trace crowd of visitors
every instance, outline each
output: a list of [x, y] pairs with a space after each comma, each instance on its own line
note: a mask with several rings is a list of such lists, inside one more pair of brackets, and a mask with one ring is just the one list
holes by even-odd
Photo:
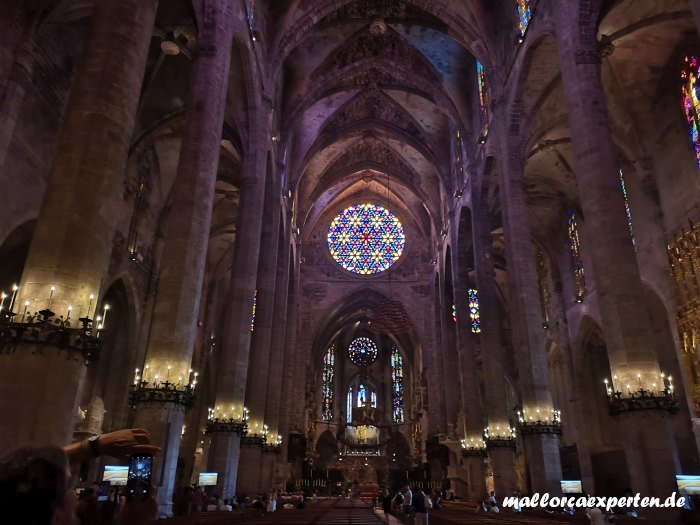
[[98, 440], [87, 440], [64, 447], [22, 447], [0, 459], [0, 506], [3, 510], [3, 522], [15, 525], [73, 525], [77, 519], [101, 519], [100, 523], [120, 525], [139, 525], [150, 523], [156, 515], [157, 506], [152, 496], [132, 498], [129, 502], [124, 496], [106, 506], [101, 515], [97, 505], [97, 493], [94, 487], [83, 490], [79, 501], [76, 489], [79, 466], [99, 454], [119, 458], [134, 454], [155, 454], [160, 448], [150, 445], [150, 434], [144, 429], [127, 429], [101, 435]]

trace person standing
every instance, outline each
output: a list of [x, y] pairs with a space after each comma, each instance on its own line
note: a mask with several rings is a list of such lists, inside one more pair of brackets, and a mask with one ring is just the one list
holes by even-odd
[[411, 490], [409, 485], [405, 485], [404, 499], [403, 497], [404, 522], [407, 523], [410, 518], [412, 509], [413, 499], [413, 494]]
[[428, 525], [428, 511], [426, 503], [426, 496], [420, 486], [416, 486], [413, 496], [413, 507], [415, 511], [415, 525]]
[[383, 509], [385, 523], [389, 523], [389, 516], [391, 512], [392, 503], [392, 499], [388, 490], [389, 489], [384, 489], [382, 496], [382, 511]]

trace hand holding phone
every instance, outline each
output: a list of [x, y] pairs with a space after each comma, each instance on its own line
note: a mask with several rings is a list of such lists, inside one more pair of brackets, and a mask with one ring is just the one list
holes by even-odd
[[138, 454], [131, 456], [129, 467], [126, 490], [126, 496], [128, 500], [133, 499], [136, 494], [144, 498], [150, 495], [152, 467], [152, 462], [153, 456], [150, 454]]

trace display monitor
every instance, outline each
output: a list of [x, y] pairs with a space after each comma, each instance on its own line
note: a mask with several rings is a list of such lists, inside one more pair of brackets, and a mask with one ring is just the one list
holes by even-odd
[[128, 466], [124, 466], [106, 465], [104, 471], [102, 481], [109, 481], [111, 486], [120, 485], [126, 485], [128, 476]]
[[583, 493], [581, 480], [561, 480], [560, 482], [563, 495], [564, 494], [581, 494]]
[[694, 475], [676, 475], [677, 483], [678, 488], [681, 495], [700, 495], [700, 476]]
[[218, 473], [208, 472], [210, 473], [199, 473], [199, 486], [215, 486], [217, 483]]

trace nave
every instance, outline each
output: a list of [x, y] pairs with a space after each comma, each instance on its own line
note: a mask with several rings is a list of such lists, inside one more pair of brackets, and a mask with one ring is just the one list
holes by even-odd
[[[374, 511], [369, 503], [357, 498], [326, 498], [310, 504], [306, 509], [280, 510], [274, 513], [259, 514], [255, 511], [249, 510], [233, 512], [204, 512], [176, 518], [169, 521], [170, 525], [230, 525], [246, 523], [252, 525], [372, 525], [385, 523], [381, 511]], [[429, 513], [429, 525], [538, 525], [588, 524], [590, 520], [581, 512], [574, 516], [566, 516], [536, 512], [529, 514], [514, 514], [505, 510], [498, 514], [486, 514], [476, 513], [473, 505], [446, 502], [444, 509]], [[645, 525], [667, 525], [667, 521], [663, 520], [645, 519]], [[400, 525], [405, 522], [390, 515], [389, 525]], [[622, 525], [636, 520], [621, 517], [615, 522]], [[415, 525], [412, 518], [407, 524]]]

